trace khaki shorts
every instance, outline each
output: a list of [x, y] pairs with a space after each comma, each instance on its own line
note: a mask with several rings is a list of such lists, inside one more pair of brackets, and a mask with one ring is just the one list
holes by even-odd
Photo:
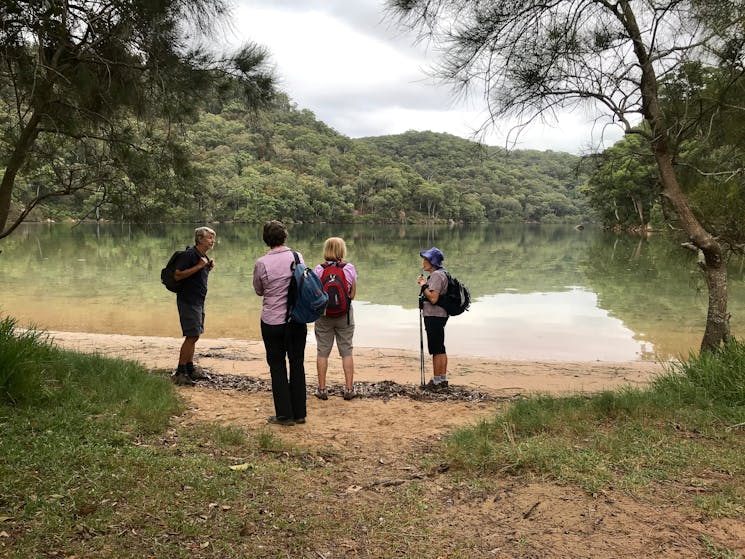
[[341, 357], [351, 356], [353, 352], [353, 338], [355, 326], [354, 323], [353, 311], [350, 307], [349, 316], [349, 324], [347, 324], [347, 316], [337, 317], [329, 317], [323, 316], [314, 322], [314, 329], [317, 345], [317, 356], [326, 358], [330, 355], [334, 340], [336, 340], [337, 348]]

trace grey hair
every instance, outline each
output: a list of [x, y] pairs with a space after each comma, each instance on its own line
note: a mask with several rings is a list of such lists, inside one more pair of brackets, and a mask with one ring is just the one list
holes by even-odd
[[194, 233], [195, 235], [195, 242], [198, 242], [202, 238], [210, 234], [216, 237], [216, 234], [214, 230], [206, 226], [202, 226], [195, 229]]

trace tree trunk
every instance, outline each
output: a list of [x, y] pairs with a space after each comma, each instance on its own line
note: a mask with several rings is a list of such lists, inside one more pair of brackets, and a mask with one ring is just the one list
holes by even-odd
[[705, 330], [701, 345], [701, 351], [715, 350], [729, 338], [729, 315], [727, 311], [728, 298], [727, 285], [728, 276], [726, 264], [721, 247], [714, 237], [702, 227], [691, 211], [684, 194], [681, 190], [673, 169], [670, 156], [655, 152], [660, 175], [663, 194], [670, 202], [677, 214], [683, 229], [695, 246], [703, 252], [704, 260], [700, 264], [705, 274], [708, 290], [708, 310]]
[[681, 188], [674, 170], [664, 117], [660, 108], [656, 75], [633, 11], [628, 0], [621, 0], [618, 5], [621, 11], [615, 12], [629, 33], [634, 45], [634, 51], [642, 71], [640, 87], [643, 116], [650, 126], [652, 134], [651, 144], [654, 154], [662, 187], [662, 194], [669, 200], [677, 215], [683, 229], [693, 244], [701, 250], [704, 256], [703, 268], [706, 276], [709, 295], [707, 318], [705, 331], [701, 344], [701, 351], [717, 349], [729, 337], [729, 316], [727, 312], [727, 271], [721, 246], [711, 234], [704, 229], [691, 210], [686, 196]]
[[12, 199], [12, 193], [15, 183], [16, 176], [26, 161], [28, 152], [33, 145], [39, 132], [38, 128], [41, 118], [36, 111], [31, 117], [24, 127], [9, 159], [0, 185], [0, 239], [4, 234], [10, 211], [10, 207]]
[[722, 264], [719, 268], [714, 268], [704, 265], [709, 295], [706, 329], [701, 344], [701, 351], [712, 350], [717, 348], [730, 337], [729, 321], [730, 315], [727, 311], [728, 294], [727, 289], [727, 281], [728, 277], [726, 264]]

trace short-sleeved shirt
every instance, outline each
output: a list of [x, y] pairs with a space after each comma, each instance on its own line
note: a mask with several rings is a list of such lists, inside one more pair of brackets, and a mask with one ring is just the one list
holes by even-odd
[[[211, 270], [209, 265], [181, 281], [182, 286], [176, 298], [183, 302], [195, 305], [203, 305], [208, 291], [208, 277]], [[193, 267], [197, 265], [202, 257], [194, 246], [187, 249], [181, 256], [176, 265], [176, 270], [182, 271]]]
[[[292, 274], [291, 265], [294, 261], [292, 250], [288, 247], [283, 246], [275, 249], [271, 249], [268, 253], [256, 260], [253, 275], [253, 286], [256, 294], [263, 297], [261, 317], [261, 321], [270, 325], [278, 325], [286, 323], [288, 290]], [[300, 262], [304, 262], [302, 255], [297, 252]]]
[[[444, 269], [435, 269], [430, 275], [427, 280], [430, 290], [439, 292], [441, 298], [447, 292], [448, 281]], [[447, 317], [448, 315], [444, 308], [438, 305], [431, 304], [425, 296], [423, 304], [423, 316], [432, 316]]]
[[[356, 281], [358, 276], [355, 268], [353, 264], [346, 262], [342, 269], [344, 273], [345, 278], [347, 285], [347, 291], [351, 290], [352, 284]], [[320, 264], [315, 267], [314, 271], [317, 276], [321, 278], [324, 269], [323, 264]], [[332, 261], [326, 261], [325, 264], [332, 264]]]

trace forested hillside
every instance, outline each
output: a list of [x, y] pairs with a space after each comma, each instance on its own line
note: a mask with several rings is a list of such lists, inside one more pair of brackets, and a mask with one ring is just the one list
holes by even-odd
[[573, 220], [586, 218], [589, 212], [584, 196], [577, 191], [584, 179], [579, 173], [579, 158], [566, 153], [527, 150], [511, 151], [482, 145], [450, 135], [430, 132], [409, 132], [400, 135], [361, 139], [357, 141], [373, 146], [384, 155], [408, 165], [430, 184], [420, 197], [422, 202], [417, 211], [433, 218], [443, 217], [471, 221], [548, 222]]
[[475, 222], [576, 222], [590, 219], [590, 210], [578, 191], [586, 178], [577, 175], [578, 157], [566, 153], [504, 150], [485, 146], [450, 135], [427, 132], [409, 132], [400, 135], [359, 139], [345, 137], [315, 118], [311, 111], [299, 109], [283, 95], [271, 110], [255, 114], [246, 111], [238, 101], [214, 102], [183, 130], [184, 173], [165, 176], [151, 188], [136, 188], [138, 176], [126, 176], [115, 182], [51, 200], [39, 206], [33, 215], [37, 220], [92, 217], [120, 221], [152, 222], [255, 221], [277, 218], [290, 222], [413, 222], [436, 221]]

